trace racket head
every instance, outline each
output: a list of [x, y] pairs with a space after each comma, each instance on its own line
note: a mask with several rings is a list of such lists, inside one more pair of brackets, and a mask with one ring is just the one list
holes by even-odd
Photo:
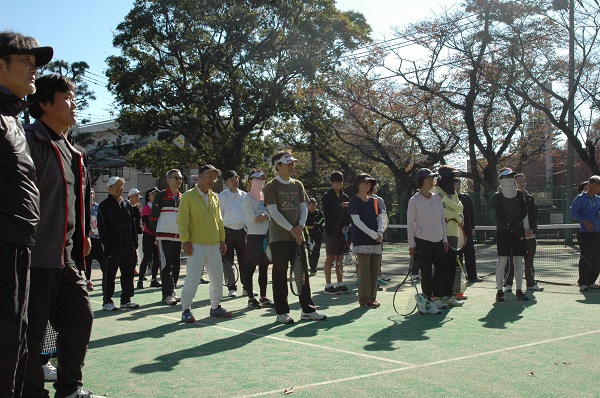
[[464, 293], [468, 285], [466, 272], [463, 266], [459, 256], [457, 256], [457, 267], [456, 267], [454, 283], [453, 288], [453, 293], [458, 294]]
[[291, 263], [290, 270], [290, 275], [289, 282], [291, 293], [298, 297], [302, 292], [303, 288], [305, 284], [308, 279], [308, 273], [306, 265], [306, 258], [303, 259], [304, 253], [303, 246], [299, 245], [294, 256]]
[[451, 220], [447, 223], [453, 223], [457, 228], [457, 236], [448, 236], [448, 243], [451, 249], [455, 251], [461, 251], [464, 247], [466, 243], [467, 239], [464, 229], [460, 224], [453, 220]]
[[393, 296], [393, 308], [396, 313], [402, 316], [408, 316], [415, 312], [417, 305], [415, 296], [418, 294], [418, 289], [412, 278], [412, 274], [410, 272], [404, 280], [397, 287]]
[[223, 286], [227, 287], [233, 285], [237, 283], [239, 279], [239, 270], [236, 264], [226, 255], [222, 255], [222, 261], [224, 273], [223, 274], [224, 278], [223, 279]]
[[51, 325], [48, 320], [46, 331], [43, 338], [41, 342], [41, 350], [40, 354], [45, 355], [54, 355], [57, 351], [56, 345], [57, 333], [55, 329]]

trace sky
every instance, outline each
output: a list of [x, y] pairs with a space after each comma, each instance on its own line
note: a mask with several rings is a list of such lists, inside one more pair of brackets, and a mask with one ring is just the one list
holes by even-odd
[[[49, 1], [45, 0], [0, 0], [0, 30], [14, 30], [36, 38], [42, 44], [54, 47], [54, 59], [61, 59], [69, 62], [86, 61], [90, 66], [88, 73], [88, 84], [98, 99], [91, 102], [90, 107], [79, 112], [79, 116], [87, 118], [93, 123], [112, 119], [111, 112], [115, 110], [112, 96], [105, 87], [107, 80], [104, 74], [106, 67], [106, 57], [120, 54], [112, 45], [113, 34], [117, 26], [132, 8], [133, 0], [106, 0], [102, 1], [62, 0]], [[430, 17], [446, 8], [458, 6], [459, 0], [422, 0], [418, 1], [394, 0], [337, 0], [337, 8], [343, 11], [354, 10], [363, 13], [373, 30], [372, 37], [376, 41], [391, 37], [391, 27], [403, 27], [413, 22]]]

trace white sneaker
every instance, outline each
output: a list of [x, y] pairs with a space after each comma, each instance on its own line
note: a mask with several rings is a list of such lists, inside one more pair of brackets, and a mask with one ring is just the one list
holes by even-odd
[[505, 292], [512, 292], [512, 285], [506, 285], [505, 288]]
[[444, 297], [443, 299], [448, 305], [453, 307], [462, 306], [464, 303], [461, 301], [457, 300], [453, 297]]
[[448, 303], [445, 302], [445, 301], [438, 298], [434, 302], [433, 300], [433, 305], [440, 309], [445, 309], [449, 307]]
[[67, 396], [64, 398], [105, 398], [105, 397], [97, 395], [93, 395], [92, 392], [83, 390], [82, 389], [78, 389], [78, 390]]
[[164, 303], [168, 305], [175, 305], [177, 302], [175, 297], [171, 295], [166, 297], [163, 300]]
[[304, 320], [323, 320], [327, 319], [327, 316], [316, 311], [308, 313], [301, 312], [301, 319]]
[[116, 311], [119, 309], [113, 304], [115, 303], [108, 303], [103, 306], [103, 310], [108, 311]]
[[294, 323], [294, 319], [288, 314], [287, 313], [285, 314], [281, 314], [277, 315], [277, 319], [276, 317], [277, 322], [285, 324], [290, 324]]
[[543, 291], [544, 289], [543, 287], [539, 287], [537, 284], [527, 288], [527, 290], [532, 291]]
[[416, 294], [415, 297], [417, 304], [417, 308], [420, 313], [424, 314], [428, 312], [426, 304], [430, 302], [426, 298], [423, 294]]
[[[248, 291], [245, 289], [243, 289], [243, 291], [242, 295], [244, 296], [248, 296]], [[257, 292], [253, 290], [253, 296], [258, 296], [258, 293]]]
[[237, 291], [235, 290], [229, 290], [228, 297], [237, 297]]
[[48, 382], [57, 380], [57, 369], [49, 362], [44, 365], [42, 365], [42, 367], [44, 374], [44, 380]]
[[589, 291], [589, 289], [587, 285], [581, 285], [580, 287], [580, 291]]
[[426, 303], [426, 307], [428, 315], [429, 314], [437, 314], [441, 313], [441, 311], [438, 307], [428, 300]]
[[134, 309], [139, 307], [139, 304], [135, 303], [131, 301], [130, 302], [121, 304], [120, 307], [124, 309]]

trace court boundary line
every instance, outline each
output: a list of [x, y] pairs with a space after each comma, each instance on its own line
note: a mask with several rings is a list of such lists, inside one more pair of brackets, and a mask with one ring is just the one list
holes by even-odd
[[[489, 351], [432, 362], [393, 369], [349, 377], [341, 379], [335, 379], [314, 383], [297, 386], [293, 386], [294, 390], [299, 389], [306, 389], [361, 379], [369, 378], [370, 377], [402, 372], [406, 370], [411, 370], [433, 366], [486, 356], [516, 350], [523, 348], [531, 347], [590, 335], [599, 334], [600, 330], [595, 330], [567, 336], [535, 342]], [[284, 389], [280, 389], [240, 396], [238, 397], [244, 398], [259, 397], [282, 393]]]

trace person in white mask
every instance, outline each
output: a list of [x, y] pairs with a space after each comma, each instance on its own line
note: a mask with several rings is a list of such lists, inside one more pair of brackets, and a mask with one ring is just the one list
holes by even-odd
[[527, 301], [528, 297], [522, 292], [523, 274], [523, 263], [526, 252], [525, 231], [523, 220], [527, 214], [526, 200], [522, 191], [517, 190], [514, 171], [508, 168], [502, 168], [498, 174], [500, 189], [492, 196], [492, 206], [496, 212], [497, 220], [497, 246], [498, 260], [495, 274], [497, 286], [496, 302], [504, 302], [504, 292], [502, 288], [505, 271], [509, 258], [512, 254], [515, 268], [515, 279], [516, 289], [515, 296], [517, 300]]

